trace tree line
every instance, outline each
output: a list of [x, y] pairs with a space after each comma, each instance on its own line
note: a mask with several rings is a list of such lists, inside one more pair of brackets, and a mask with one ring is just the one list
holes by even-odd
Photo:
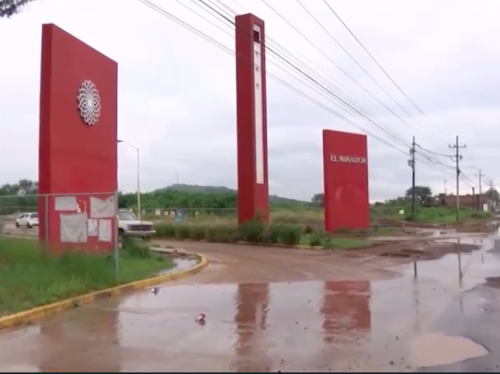
[[[184, 186], [180, 185], [179, 189], [173, 188], [165, 188], [145, 193], [141, 193], [141, 209], [153, 209], [160, 208], [164, 209], [173, 208], [202, 209], [211, 209], [215, 210], [224, 209], [236, 209], [237, 192], [226, 188], [218, 190], [212, 187], [206, 187], [206, 191], [202, 186]], [[0, 209], [7, 207], [20, 210], [27, 209], [36, 209], [38, 202], [38, 183], [34, 181], [24, 179], [12, 184], [5, 184], [0, 187]], [[270, 196], [270, 205], [272, 208], [295, 209], [311, 205], [308, 203], [282, 198], [275, 196]], [[118, 204], [120, 208], [136, 208], [137, 204], [137, 194], [119, 192], [118, 199]], [[188, 190], [181, 190], [182, 186], [183, 188], [196, 187]]]
[[[434, 195], [430, 187], [426, 186], [415, 186], [416, 203], [420, 206], [434, 206], [439, 203], [436, 195]], [[372, 205], [376, 206], [397, 207], [402, 207], [411, 203], [413, 192], [413, 188], [411, 187], [405, 191], [404, 195], [392, 199], [388, 199], [383, 202], [377, 202]], [[488, 197], [488, 199], [500, 205], [500, 194], [495, 188], [490, 188], [483, 193]], [[312, 205], [323, 206], [324, 193], [318, 193], [312, 197], [311, 201]], [[453, 194], [449, 195], [453, 197]]]

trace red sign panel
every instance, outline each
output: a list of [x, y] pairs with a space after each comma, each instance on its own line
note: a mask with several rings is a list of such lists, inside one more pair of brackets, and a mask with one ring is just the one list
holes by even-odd
[[[40, 230], [40, 239], [45, 241], [46, 235], [51, 244], [60, 243], [61, 233], [60, 227], [61, 209], [56, 210], [56, 198], [65, 196], [76, 199], [77, 211], [87, 212], [90, 208], [90, 198], [107, 199], [117, 188], [117, 63], [53, 24], [44, 24], [42, 30], [39, 160], [39, 194], [50, 194], [49, 198], [41, 197], [39, 204]], [[89, 236], [85, 246], [97, 250], [113, 248], [113, 242], [99, 240], [98, 237]]]
[[267, 150], [267, 122], [266, 89], [265, 42], [264, 21], [251, 14], [245, 14], [235, 17], [236, 31], [236, 70], [237, 92], [237, 155], [238, 177], [238, 193], [237, 198], [238, 220], [240, 224], [254, 218], [259, 214], [262, 221], [268, 222], [268, 173]]
[[364, 229], [369, 228], [369, 207], [367, 139], [365, 135], [329, 130], [323, 130], [323, 157], [324, 179], [324, 223], [326, 231], [330, 232], [340, 229]]

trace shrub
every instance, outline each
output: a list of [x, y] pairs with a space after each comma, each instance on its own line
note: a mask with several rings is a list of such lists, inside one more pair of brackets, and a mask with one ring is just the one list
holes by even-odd
[[206, 233], [207, 229], [206, 225], [191, 225], [189, 238], [193, 240], [198, 241], [206, 239]]
[[238, 227], [238, 234], [239, 232], [238, 238], [243, 241], [251, 243], [259, 243], [263, 242], [265, 225], [261, 221], [257, 219], [247, 221]]
[[311, 247], [323, 245], [325, 234], [324, 232], [321, 232], [317, 231], [319, 232], [314, 232], [310, 234], [309, 239], [309, 244]]
[[125, 253], [131, 257], [136, 258], [147, 258], [151, 257], [151, 252], [150, 248], [142, 243], [133, 238], [124, 236], [122, 240], [122, 249]]
[[304, 233], [307, 235], [309, 235], [315, 231], [313, 226], [310, 225], [310, 224], [306, 224], [308, 225], [305, 225], [304, 229]]
[[191, 236], [192, 227], [191, 229], [190, 225], [179, 224], [175, 227], [177, 228], [176, 233], [176, 238], [182, 240], [189, 239]]
[[175, 238], [176, 236], [176, 229], [175, 224], [168, 222], [170, 223], [164, 223], [157, 225], [155, 225], [156, 235], [160, 237], [171, 238]]
[[221, 222], [212, 224], [206, 223], [201, 224], [187, 223], [184, 222], [180, 223], [172, 222], [157, 224], [156, 229], [158, 238], [175, 239], [184, 240], [188, 239], [201, 241], [205, 240], [209, 242], [230, 243], [238, 241], [243, 241], [251, 243], [263, 243], [293, 245], [299, 244], [304, 231], [303, 226], [298, 224], [282, 224], [272, 223], [268, 225], [263, 223], [256, 219], [247, 222], [239, 226], [235, 223], [225, 223]]
[[278, 231], [278, 236], [280, 244], [291, 245], [295, 245], [299, 244], [303, 233], [303, 228], [299, 225], [281, 225]]
[[281, 225], [277, 224], [270, 224], [265, 229], [263, 241], [270, 244], [274, 244], [279, 243]]
[[237, 226], [233, 225], [228, 225], [220, 224], [218, 225], [213, 225], [205, 227], [205, 239], [210, 242], [230, 243], [238, 240], [237, 236]]

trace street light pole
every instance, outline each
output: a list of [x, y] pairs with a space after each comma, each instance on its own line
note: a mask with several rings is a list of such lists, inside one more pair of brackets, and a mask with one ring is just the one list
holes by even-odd
[[136, 147], [129, 143], [125, 141], [121, 140], [117, 140], [118, 143], [123, 143], [134, 149], [135, 149], [137, 157], [137, 178], [136, 176], [137, 182], [137, 201], [138, 219], [141, 220], [141, 208], [140, 187], [140, 152], [138, 147]]
[[139, 221], [141, 220], [141, 216], [142, 212], [141, 207], [141, 203], [140, 184], [140, 153], [139, 148], [136, 148], [137, 156], [137, 201], [138, 213], [138, 217]]

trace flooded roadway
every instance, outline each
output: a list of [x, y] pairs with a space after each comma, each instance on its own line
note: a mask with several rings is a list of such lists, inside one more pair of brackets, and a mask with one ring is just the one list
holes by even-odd
[[[205, 253], [211, 263], [206, 270], [192, 277], [162, 285], [156, 295], [147, 290], [132, 295], [106, 300], [57, 315], [36, 325], [0, 333], [0, 371], [58, 372], [67, 371], [258, 371], [500, 371], [500, 281], [500, 244], [492, 238], [459, 238], [463, 242], [482, 244], [481, 250], [465, 254], [449, 254], [437, 260], [406, 264], [404, 259], [374, 258], [369, 261], [346, 257], [338, 252], [306, 251], [194, 243], [182, 244], [187, 250]], [[207, 317], [205, 325], [196, 324], [195, 319], [202, 311]]]

